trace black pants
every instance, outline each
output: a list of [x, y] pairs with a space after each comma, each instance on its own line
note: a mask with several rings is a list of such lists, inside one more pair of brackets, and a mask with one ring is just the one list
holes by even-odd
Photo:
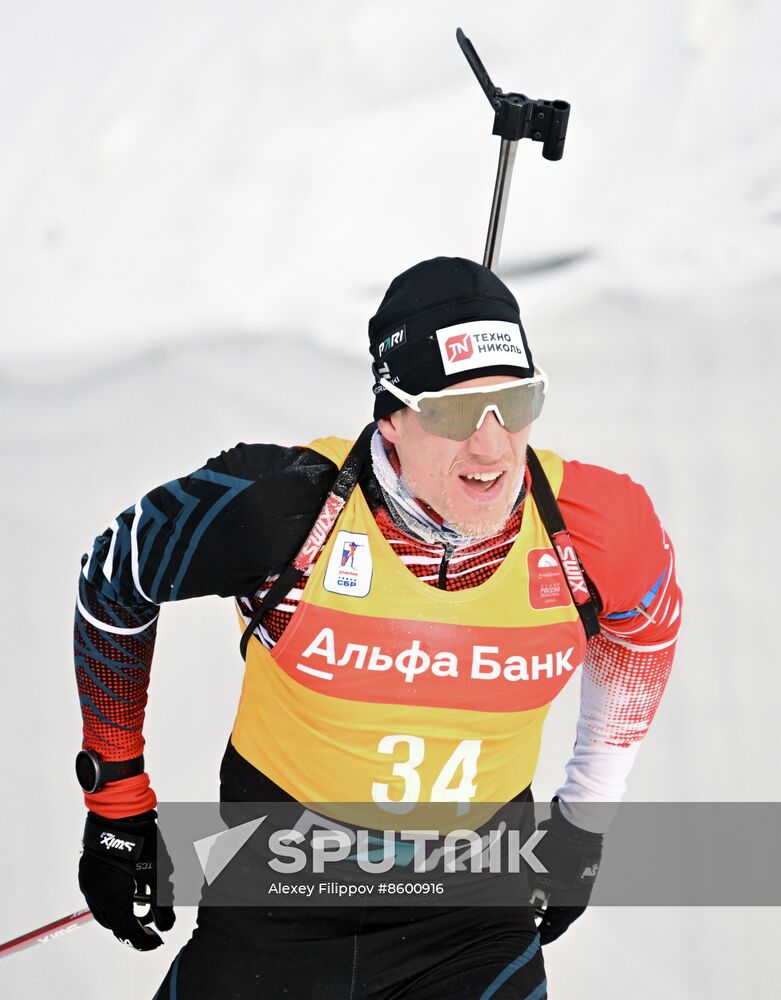
[[547, 996], [543, 959], [530, 909], [466, 907], [308, 908], [280, 907], [270, 909], [201, 907], [195, 933], [176, 958], [153, 1000], [408, 1000], [542, 1000]]

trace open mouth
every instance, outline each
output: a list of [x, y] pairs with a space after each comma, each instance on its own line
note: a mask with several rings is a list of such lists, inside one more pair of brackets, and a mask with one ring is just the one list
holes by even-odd
[[501, 491], [505, 474], [502, 470], [487, 472], [475, 472], [458, 476], [465, 491], [470, 497], [482, 499], [491, 499]]

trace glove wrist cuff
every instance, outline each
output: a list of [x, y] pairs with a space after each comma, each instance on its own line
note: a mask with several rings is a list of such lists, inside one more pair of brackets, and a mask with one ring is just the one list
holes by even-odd
[[576, 826], [564, 817], [559, 800], [556, 796], [552, 801], [551, 822], [553, 828], [557, 829], [560, 835], [575, 846], [586, 849], [601, 849], [603, 845], [604, 835], [585, 830]]

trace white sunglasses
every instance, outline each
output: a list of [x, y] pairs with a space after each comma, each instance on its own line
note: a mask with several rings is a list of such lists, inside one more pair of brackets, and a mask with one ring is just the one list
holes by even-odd
[[536, 366], [534, 377], [491, 385], [408, 394], [385, 378], [378, 379], [381, 386], [416, 412], [424, 429], [433, 434], [459, 441], [467, 440], [482, 424], [487, 414], [493, 412], [503, 427], [512, 433], [523, 429], [540, 415], [548, 385], [548, 376]]

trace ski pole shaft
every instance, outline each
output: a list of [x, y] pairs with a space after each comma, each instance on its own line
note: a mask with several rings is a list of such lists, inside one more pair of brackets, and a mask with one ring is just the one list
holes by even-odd
[[80, 924], [92, 919], [93, 915], [89, 909], [82, 909], [4, 943], [0, 944], [0, 958], [38, 944], [46, 943], [74, 929]]
[[499, 160], [483, 261], [484, 266], [495, 271], [499, 256], [512, 174], [517, 146], [517, 140], [502, 139], [500, 147]]
[[484, 266], [496, 272], [499, 255], [510, 184], [517, 143], [524, 138], [542, 143], [542, 154], [545, 159], [557, 160], [562, 158], [570, 109], [569, 103], [560, 100], [534, 99], [517, 92], [505, 93], [493, 83], [474, 46], [459, 27], [456, 33], [458, 43], [494, 112], [493, 134], [501, 138], [499, 162], [483, 262]]
[[[0, 943], [0, 958], [36, 945], [46, 943], [67, 933], [86, 921], [93, 919], [93, 915], [90, 909], [86, 908], [68, 915], [4, 943]], [[141, 892], [134, 894], [134, 906], [148, 907], [151, 900], [150, 894]]]

